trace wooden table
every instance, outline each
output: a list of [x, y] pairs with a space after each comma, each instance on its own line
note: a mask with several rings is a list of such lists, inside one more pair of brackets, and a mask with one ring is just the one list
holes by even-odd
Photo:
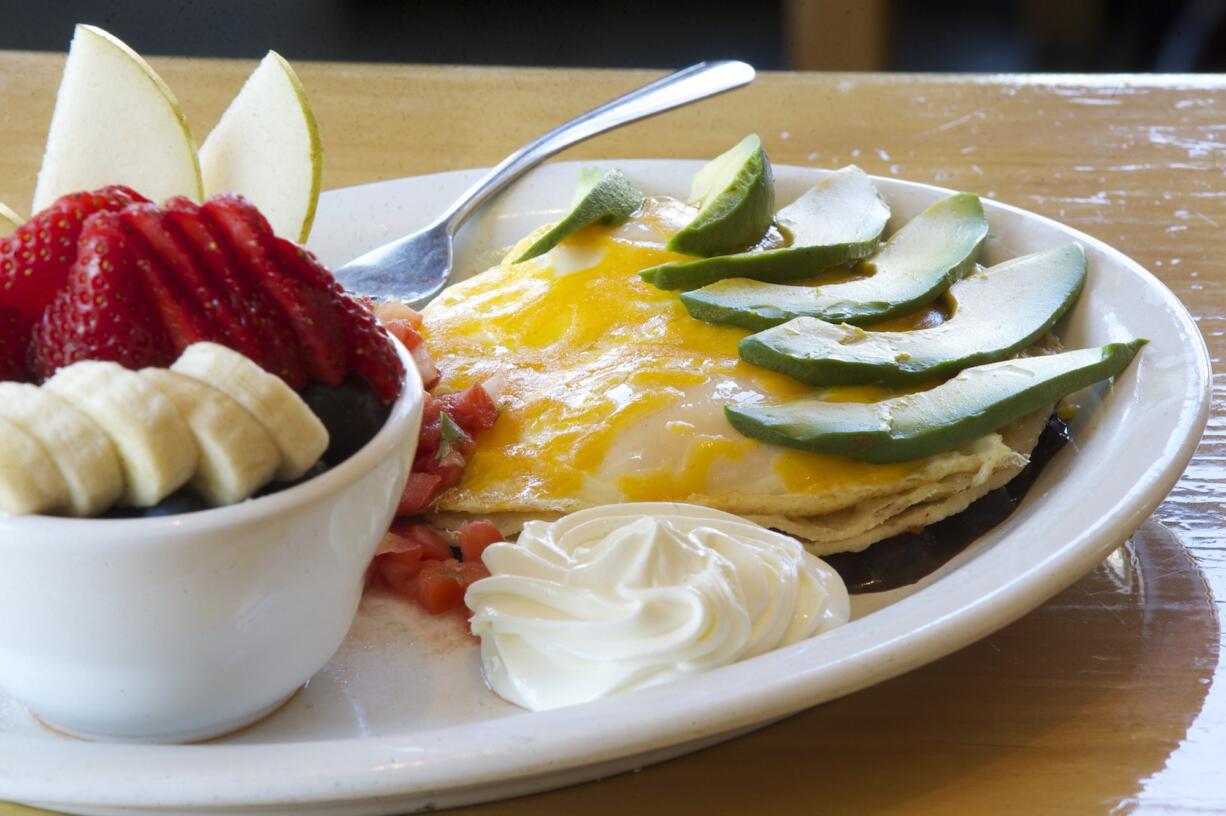
[[[1226, 598], [1226, 404], [1226, 382], [1218, 375], [1209, 432], [1183, 480], [1151, 521], [1102, 567], [1020, 622], [933, 665], [720, 746], [631, 775], [471, 810], [480, 814], [762, 813], [1009, 813], [1226, 812], [1226, 671], [1220, 658], [1222, 598]], [[712, 157], [751, 129], [761, 134], [774, 162], [832, 168], [854, 161], [869, 172], [966, 189], [1059, 219], [1123, 250], [1165, 280], [1194, 312], [1219, 367], [1226, 348], [1226, 83], [1223, 77], [777, 75], [763, 75], [750, 88], [626, 129], [571, 150], [567, 157]], [[304, 64], [297, 66], [315, 106], [326, 150], [325, 188], [457, 168], [489, 165], [542, 130], [655, 76], [650, 72], [559, 71]], [[25, 208], [33, 187], [62, 57], [0, 53], [0, 200]], [[182, 99], [198, 136], [205, 134], [252, 64], [159, 59], [151, 61]], [[2, 816], [32, 812], [0, 804]]]

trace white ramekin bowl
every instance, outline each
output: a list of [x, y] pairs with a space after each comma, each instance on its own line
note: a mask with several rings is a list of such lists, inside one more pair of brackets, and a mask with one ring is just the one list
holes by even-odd
[[176, 516], [122, 520], [84, 520], [47, 517], [0, 517], [0, 687], [49, 725], [77, 736], [122, 741], [181, 742], [204, 739], [243, 727], [276, 709], [326, 663], [345, 637], [355, 615], [369, 562], [390, 522], [414, 457], [423, 404], [422, 385], [408, 352], [396, 344], [407, 370], [405, 386], [383, 428], [364, 448], [331, 470], [298, 486], [237, 505]]

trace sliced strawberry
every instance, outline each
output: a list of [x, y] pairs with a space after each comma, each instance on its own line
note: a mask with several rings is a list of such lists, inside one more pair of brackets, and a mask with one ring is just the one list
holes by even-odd
[[132, 203], [148, 201], [143, 196], [126, 187], [110, 186], [91, 192], [76, 193], [64, 196], [26, 222], [7, 238], [0, 241], [0, 293], [6, 306], [12, 310], [17, 332], [24, 337], [66, 282], [77, 255], [78, 240], [85, 220], [95, 212], [116, 211]]
[[26, 382], [30, 377], [27, 361], [27, 340], [20, 327], [21, 319], [16, 311], [8, 308], [0, 308], [0, 381], [11, 381]]
[[289, 380], [286, 373], [295, 372], [301, 380], [302, 364], [298, 340], [288, 321], [272, 303], [261, 287], [249, 276], [235, 258], [224, 235], [201, 210], [199, 206], [185, 198], [177, 197], [164, 202], [168, 223], [177, 229], [214, 284], [227, 294], [232, 308], [237, 317], [237, 326], [251, 338], [250, 348], [235, 347], [267, 370]]
[[300, 268], [307, 263], [304, 250], [289, 241], [274, 237], [272, 242], [274, 253], [282, 279], [281, 285], [288, 291], [298, 291], [304, 310], [303, 322], [294, 324], [301, 327], [300, 335], [315, 377], [330, 384], [333, 378], [338, 382], [347, 374], [349, 369], [345, 345], [345, 336], [342, 324], [342, 313], [336, 292], [330, 288], [321, 288], [312, 283], [312, 275], [303, 273]]
[[389, 402], [398, 397], [404, 376], [404, 368], [386, 332], [369, 310], [352, 299], [345, 296], [341, 301], [345, 312], [346, 346], [350, 366], [369, 383], [382, 400]]
[[142, 277], [151, 301], [159, 316], [176, 355], [194, 343], [220, 339], [219, 332], [209, 324], [207, 313], [190, 293], [189, 289], [181, 285], [178, 275], [162, 263], [160, 257], [152, 251], [137, 225], [147, 226], [160, 218], [160, 212], [154, 204], [132, 205], [116, 215], [126, 235], [129, 255], [137, 273]]
[[171, 213], [151, 205], [128, 206], [121, 214], [125, 224], [133, 230], [175, 283], [181, 295], [208, 328], [208, 339], [222, 343], [253, 359], [258, 359], [258, 347], [251, 332], [234, 307], [229, 297], [207, 274], [203, 265], [190, 250], [187, 240], [171, 222]]
[[116, 213], [100, 212], [88, 218], [79, 238], [78, 256], [66, 285], [54, 299], [35, 328], [31, 344], [34, 373], [45, 379], [61, 367], [83, 359], [114, 361], [133, 369], [149, 366], [167, 367], [177, 357], [160, 317], [150, 300], [145, 276], [139, 268], [129, 235]]
[[366, 380], [380, 398], [388, 403], [399, 394], [405, 371], [387, 332], [375, 317], [369, 306], [347, 292], [310, 252], [297, 247], [298, 262], [293, 268], [305, 283], [316, 288], [329, 290], [340, 313], [348, 366]]
[[338, 385], [346, 374], [343, 335], [331, 292], [326, 287], [312, 286], [282, 266], [287, 263], [294, 264], [297, 257], [296, 247], [278, 248], [271, 228], [255, 207], [239, 196], [227, 194], [211, 198], [201, 209], [226, 238], [234, 256], [288, 319], [301, 347], [305, 373], [330, 385]]

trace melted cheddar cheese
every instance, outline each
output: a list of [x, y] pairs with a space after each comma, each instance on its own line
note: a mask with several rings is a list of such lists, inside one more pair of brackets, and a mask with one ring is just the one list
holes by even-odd
[[[675, 202], [653, 201], [621, 228], [590, 227], [539, 258], [513, 265], [514, 248], [501, 265], [450, 288], [425, 310], [425, 334], [444, 374], [444, 391], [493, 379], [502, 410], [493, 428], [481, 437], [460, 485], [443, 496], [440, 508], [468, 512], [564, 510], [606, 502], [648, 500], [690, 500], [727, 495], [749, 497], [739, 510], [753, 512], [754, 496], [862, 494], [864, 489], [892, 485], [922, 470], [928, 462], [876, 466], [838, 457], [773, 447], [740, 435], [723, 418], [724, 404], [784, 400], [816, 394], [830, 400], [876, 401], [893, 393], [883, 388], [863, 387], [815, 390], [783, 375], [745, 363], [737, 356], [737, 344], [747, 330], [697, 321], [686, 312], [675, 292], [662, 291], [640, 279], [639, 270], [682, 257], [662, 248], [668, 237], [689, 215]], [[911, 318], [913, 326], [941, 319], [931, 314]]]

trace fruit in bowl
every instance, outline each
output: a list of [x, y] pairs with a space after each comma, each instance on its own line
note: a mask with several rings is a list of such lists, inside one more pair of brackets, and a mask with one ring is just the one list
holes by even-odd
[[12, 335], [26, 353], [11, 355], [0, 393], [0, 509], [0, 686], [56, 727], [87, 736], [174, 741], [207, 737], [243, 725], [279, 704], [323, 664], [342, 641], [357, 606], [367, 566], [398, 505], [413, 457], [425, 395], [411, 354], [385, 332], [365, 305], [346, 295], [309, 253], [275, 236], [253, 206], [231, 195], [198, 206], [176, 199], [159, 208], [124, 190], [65, 198], [21, 228], [7, 246], [42, 259], [39, 236], [78, 221], [71, 208], [97, 207], [79, 220], [74, 257], [52, 258], [29, 280], [18, 271], [2, 303], [13, 312]]
[[[281, 234], [305, 240], [318, 192], [318, 138], [300, 85], [286, 62], [271, 55], [241, 91], [207, 155], [203, 202], [194, 144], [173, 96], [140, 57], [105, 32], [79, 26], [57, 101], [34, 209], [28, 221], [5, 209], [0, 257], [0, 687], [48, 724], [73, 734], [119, 740], [184, 741], [206, 738], [243, 726], [276, 708], [326, 662], [343, 639], [357, 609], [369, 563], [402, 498], [418, 439], [425, 396], [417, 357], [382, 327], [369, 305], [345, 292], [313, 255]], [[243, 135], [255, 129], [267, 136], [258, 145], [287, 154], [270, 175]], [[106, 109], [115, 112], [100, 146], [94, 120]], [[275, 230], [254, 202], [268, 202]]]
[[63, 730], [94, 737], [167, 741], [202, 739], [257, 720], [300, 687], [334, 652], [347, 632], [362, 591], [367, 566], [393, 514], [411, 460], [418, 427], [422, 394], [413, 374], [380, 432], [363, 449], [328, 471], [273, 495], [209, 511], [127, 519], [88, 520], [39, 516], [0, 518], [0, 686], [46, 721]]
[[[73, 733], [106, 738], [179, 741], [203, 738], [241, 726], [275, 708], [330, 657], [348, 630], [361, 593], [368, 564], [400, 501], [416, 446], [424, 395], [412, 354], [386, 333], [365, 305], [347, 295], [308, 252], [275, 236], [254, 207], [236, 196], [217, 197], [200, 206], [178, 199], [156, 207], [129, 190], [115, 189], [63, 199], [19, 229], [0, 257], [44, 259], [37, 275], [13, 274], [1, 303], [14, 315], [7, 325], [21, 353], [8, 355], [0, 412], [0, 686], [50, 724]], [[42, 252], [42, 237], [71, 241], [62, 258]]]

